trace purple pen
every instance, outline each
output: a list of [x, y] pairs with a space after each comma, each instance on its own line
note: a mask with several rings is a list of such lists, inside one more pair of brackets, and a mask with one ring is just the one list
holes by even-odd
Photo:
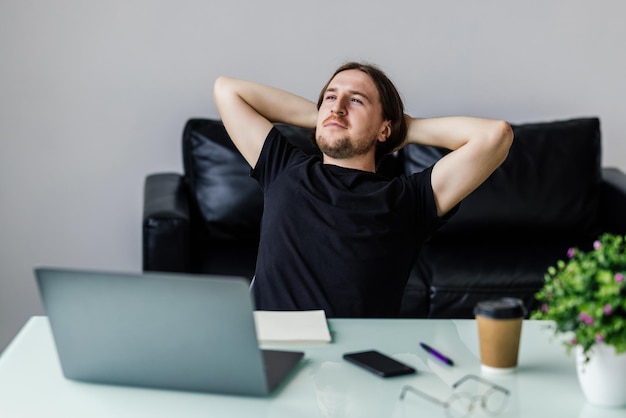
[[426, 344], [422, 342], [419, 342], [420, 346], [426, 351], [430, 354], [447, 364], [451, 366], [455, 363], [449, 358], [439, 352]]

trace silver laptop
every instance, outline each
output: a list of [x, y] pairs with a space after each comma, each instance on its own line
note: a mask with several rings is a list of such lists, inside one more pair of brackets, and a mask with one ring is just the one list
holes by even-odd
[[46, 314], [49, 319], [63, 374], [69, 379], [97, 383], [228, 394], [261, 396], [270, 394], [284, 381], [301, 360], [304, 353], [293, 351], [261, 350], [258, 344], [253, 316], [253, 304], [246, 279], [237, 277], [188, 275], [179, 273], [140, 273], [132, 274], [51, 268], [36, 268], [35, 273]]

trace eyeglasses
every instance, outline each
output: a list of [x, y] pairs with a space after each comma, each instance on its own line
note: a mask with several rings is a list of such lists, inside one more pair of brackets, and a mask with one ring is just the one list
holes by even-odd
[[452, 418], [462, 418], [470, 416], [473, 412], [478, 402], [482, 408], [488, 415], [495, 416], [501, 413], [504, 409], [507, 403], [510, 394], [509, 390], [499, 385], [490, 382], [478, 376], [469, 374], [463, 377], [451, 386], [456, 389], [469, 380], [474, 380], [489, 387], [484, 393], [472, 395], [466, 392], [455, 392], [445, 401], [440, 400], [412, 386], [406, 385], [402, 388], [400, 399], [403, 400], [407, 392], [413, 393], [427, 400], [442, 406], [447, 417]]

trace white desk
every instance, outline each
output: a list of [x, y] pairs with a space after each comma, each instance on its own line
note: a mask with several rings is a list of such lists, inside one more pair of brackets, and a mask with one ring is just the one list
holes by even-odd
[[[330, 321], [334, 334], [334, 343], [323, 345], [290, 345], [286, 347], [306, 351], [305, 362], [275, 394], [268, 398], [255, 398], [120, 387], [73, 382], [65, 379], [62, 375], [46, 317], [32, 317], [0, 357], [0, 417], [12, 418], [29, 417], [97, 418], [102, 417], [271, 417], [303, 418], [308, 417], [444, 417], [443, 409], [414, 396], [399, 401], [399, 394], [404, 384], [409, 384], [442, 398], [452, 392], [447, 385], [468, 373], [480, 374], [476, 330], [474, 320], [375, 320], [347, 319]], [[527, 320], [523, 326], [519, 368], [514, 374], [499, 377], [483, 376], [510, 389], [513, 395], [502, 417], [626, 417], [626, 409], [603, 409], [587, 404], [578, 385], [573, 357], [568, 357], [559, 342], [553, 341], [541, 322]], [[344, 352], [363, 350], [375, 348], [417, 368], [418, 375], [381, 379], [346, 362], [341, 358]], [[418, 347], [419, 340], [429, 343], [455, 360], [453, 368], [440, 363]]]

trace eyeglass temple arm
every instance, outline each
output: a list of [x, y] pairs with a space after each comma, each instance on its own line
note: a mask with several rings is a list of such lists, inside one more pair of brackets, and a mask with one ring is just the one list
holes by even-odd
[[408, 385], [403, 387], [400, 395], [400, 399], [403, 400], [407, 391], [409, 391], [425, 399], [445, 407], [448, 403], [440, 400], [432, 396], [413, 387]]
[[497, 390], [501, 391], [507, 395], [509, 395], [509, 390], [499, 385], [493, 383], [478, 376], [470, 374], [464, 376], [452, 386], [455, 389], [459, 386], [466, 381], [471, 379], [475, 380], [492, 387], [493, 388]]

